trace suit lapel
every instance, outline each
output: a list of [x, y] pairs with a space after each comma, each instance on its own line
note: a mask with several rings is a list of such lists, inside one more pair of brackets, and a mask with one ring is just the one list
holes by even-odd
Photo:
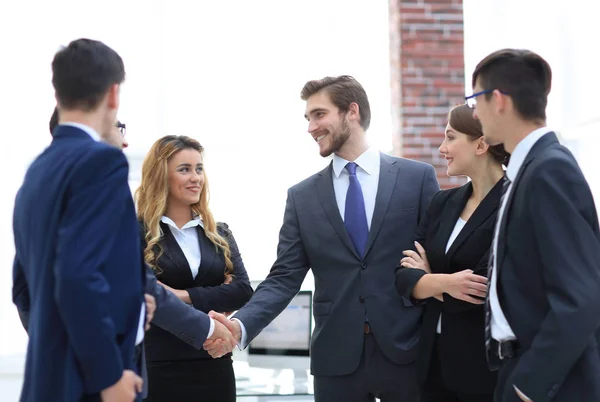
[[375, 206], [371, 222], [367, 244], [365, 248], [365, 257], [367, 256], [378, 234], [388, 209], [392, 194], [395, 186], [398, 173], [398, 167], [395, 165], [396, 161], [380, 153], [380, 173], [376, 198]]
[[189, 268], [189, 264], [182, 250], [176, 240], [167, 224], [161, 223], [161, 227], [165, 237], [165, 243], [166, 249], [161, 256], [161, 259], [165, 258], [165, 264], [171, 264], [172, 269], [177, 271], [179, 275], [187, 275], [192, 281], [193, 279], [191, 272]]
[[[453, 247], [454, 249], [458, 239], [457, 237], [446, 254], [446, 248], [448, 241], [465, 206], [472, 192], [472, 183], [470, 182], [457, 190], [448, 200], [444, 208], [440, 218], [439, 235], [434, 237], [440, 240], [441, 244], [436, 245], [441, 249], [443, 254], [449, 256], [451, 251], [454, 252]], [[466, 225], [461, 232], [463, 234]], [[447, 262], [450, 258], [446, 258]]]
[[505, 210], [502, 215], [502, 219], [500, 223], [498, 237], [498, 250], [497, 261], [495, 266], [499, 276], [501, 271], [499, 268], [502, 267], [503, 260], [505, 252], [505, 244], [506, 226], [512, 205], [512, 203], [522, 177], [528, 166], [535, 158], [539, 154], [548, 146], [559, 142], [556, 136], [552, 131], [538, 140], [530, 150], [513, 183], [507, 198]]
[[[447, 260], [451, 260], [452, 256], [461, 245], [467, 240], [469, 236], [487, 220], [499, 207], [499, 202], [502, 192], [502, 185], [503, 179], [501, 179], [489, 192], [484, 198], [475, 210], [449, 249], [447, 255]], [[472, 185], [471, 190], [463, 200], [460, 208], [458, 214], [463, 210], [472, 192]], [[454, 222], [456, 222], [457, 216]]]
[[328, 167], [319, 173], [315, 181], [318, 195], [322, 206], [331, 224], [345, 245], [358, 258], [360, 258], [348, 234], [338, 208], [333, 187], [333, 172], [332, 163]]
[[204, 230], [199, 224], [197, 227], [198, 238], [200, 246], [201, 257], [201, 261], [196, 280], [200, 278], [204, 278], [209, 271], [213, 264], [216, 257], [216, 250], [215, 246], [208, 238], [205, 234]]

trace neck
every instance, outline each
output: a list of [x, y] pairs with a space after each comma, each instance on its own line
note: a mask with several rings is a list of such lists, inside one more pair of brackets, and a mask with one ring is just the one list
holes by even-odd
[[189, 205], [175, 205], [175, 203], [169, 202], [165, 215], [169, 218], [175, 223], [178, 228], [181, 228], [192, 219], [192, 213], [191, 209]]
[[471, 178], [473, 189], [471, 197], [479, 204], [504, 175], [504, 172], [501, 165], [493, 161], [489, 161], [487, 166], [477, 169], [477, 173], [468, 176]]
[[335, 154], [340, 157], [348, 161], [354, 161], [368, 149], [369, 145], [366, 139], [366, 133], [361, 127], [358, 131], [351, 134], [344, 144]]
[[93, 112], [86, 112], [79, 110], [60, 110], [59, 117], [59, 124], [69, 122], [81, 124], [85, 125], [94, 129], [101, 137], [104, 131], [104, 122], [102, 117], [97, 111]]
[[507, 127], [507, 132], [513, 133], [513, 135], [505, 140], [504, 145], [505, 150], [509, 153], [512, 154], [517, 145], [528, 135], [535, 130], [546, 126], [545, 120], [539, 120], [537, 121], [526, 121], [520, 122], [516, 124], [511, 127]]

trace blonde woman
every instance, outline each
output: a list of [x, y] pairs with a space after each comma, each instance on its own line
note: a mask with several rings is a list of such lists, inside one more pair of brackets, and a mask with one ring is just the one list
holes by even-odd
[[[204, 312], [214, 311], [229, 312], [239, 309], [250, 299], [253, 292], [235, 241], [226, 224], [216, 223], [208, 206], [209, 194], [208, 181], [204, 171], [203, 148], [197, 140], [183, 136], [166, 136], [155, 142], [145, 159], [142, 168], [142, 182], [136, 193], [138, 216], [142, 230], [142, 244], [145, 262], [151, 266], [160, 282], [185, 302]], [[235, 379], [230, 354], [214, 360], [203, 350], [197, 350], [161, 328], [153, 325], [146, 335], [146, 353], [149, 389], [147, 402], [235, 401]]]

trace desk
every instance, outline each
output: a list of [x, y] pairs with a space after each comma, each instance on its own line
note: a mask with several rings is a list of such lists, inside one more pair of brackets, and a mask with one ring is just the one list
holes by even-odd
[[283, 369], [281, 370], [250, 367], [247, 362], [241, 361], [234, 361], [234, 368], [236, 376], [237, 400], [241, 402], [261, 402], [314, 401], [314, 395], [313, 378], [308, 372], [308, 370], [300, 371], [296, 371], [289, 369]]

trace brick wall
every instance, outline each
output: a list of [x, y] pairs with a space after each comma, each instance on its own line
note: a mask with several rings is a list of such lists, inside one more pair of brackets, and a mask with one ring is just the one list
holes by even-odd
[[448, 111], [452, 106], [464, 102], [464, 48], [462, 0], [390, 0], [390, 31], [392, 122], [394, 127], [393, 148], [394, 154], [430, 163], [435, 167], [442, 188], [453, 187], [465, 183], [465, 178], [449, 178], [446, 174], [446, 162], [437, 149], [443, 140]]

